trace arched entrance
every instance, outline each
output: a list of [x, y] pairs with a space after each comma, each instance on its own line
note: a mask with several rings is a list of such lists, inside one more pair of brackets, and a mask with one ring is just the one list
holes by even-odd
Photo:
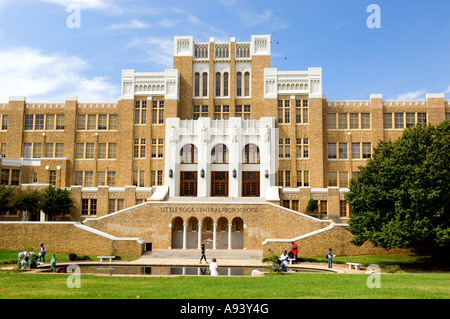
[[205, 248], [208, 249], [213, 249], [214, 247], [213, 243], [214, 241], [214, 232], [213, 234], [214, 228], [213, 221], [211, 217], [207, 217], [202, 220], [201, 238], [201, 244], [205, 244]]
[[216, 241], [216, 248], [219, 249], [228, 249], [229, 245], [228, 244], [228, 222], [227, 218], [223, 217], [220, 217], [217, 222]]
[[242, 218], [238, 217], [236, 217], [232, 220], [231, 235], [231, 248], [234, 249], [243, 249], [244, 245], [243, 244], [243, 240], [244, 224]]
[[183, 223], [183, 219], [180, 217], [175, 217], [172, 221], [172, 238], [171, 245], [172, 249], [182, 249], [183, 247], [183, 230], [184, 226]]

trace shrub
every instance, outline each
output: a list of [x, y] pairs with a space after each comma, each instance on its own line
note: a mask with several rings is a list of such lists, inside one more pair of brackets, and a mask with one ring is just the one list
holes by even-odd
[[74, 261], [78, 260], [78, 258], [77, 254], [73, 253], [69, 253], [68, 255], [69, 261]]

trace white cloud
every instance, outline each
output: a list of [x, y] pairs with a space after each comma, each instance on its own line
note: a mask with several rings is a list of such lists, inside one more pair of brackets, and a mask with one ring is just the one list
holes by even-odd
[[108, 82], [104, 77], [96, 76], [87, 76], [82, 74], [90, 67], [85, 61], [76, 56], [69, 56], [62, 53], [50, 54], [44, 54], [39, 50], [28, 48], [18, 48], [16, 49], [0, 51], [0, 86], [2, 89], [0, 95], [0, 101], [7, 102], [10, 96], [25, 96], [28, 101], [37, 102], [64, 102], [67, 96], [77, 96], [79, 101], [92, 102], [115, 102], [120, 94], [120, 88], [115, 84]]
[[62, 6], [67, 7], [70, 5], [76, 5], [80, 7], [82, 9], [95, 9], [104, 10], [112, 7], [114, 1], [112, 0], [40, 0], [42, 1]]
[[151, 27], [151, 25], [147, 23], [137, 20], [132, 20], [131, 22], [127, 23], [123, 23], [115, 24], [110, 26], [110, 29], [143, 29]]
[[422, 90], [418, 90], [401, 94], [398, 95], [397, 100], [413, 100], [425, 95], [427, 91], [423, 89]]
[[145, 60], [167, 68], [173, 67], [173, 52], [174, 46], [173, 39], [169, 38], [149, 37], [140, 38], [136, 37], [132, 41], [126, 48], [131, 48], [138, 47], [141, 49], [143, 49], [146, 54]]
[[448, 86], [446, 90], [443, 92], [441, 93], [445, 94], [450, 93], [450, 86]]

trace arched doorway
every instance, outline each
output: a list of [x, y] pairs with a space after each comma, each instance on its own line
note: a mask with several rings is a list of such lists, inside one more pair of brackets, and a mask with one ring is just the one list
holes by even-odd
[[213, 221], [211, 217], [207, 217], [203, 219], [202, 223], [201, 244], [205, 244], [205, 248], [208, 249], [213, 249], [214, 245], [213, 244], [214, 239], [213, 228]]
[[195, 217], [190, 217], [188, 220], [187, 226], [186, 239], [186, 248], [189, 249], [194, 249], [198, 248], [198, 230], [199, 232], [198, 225], [198, 219]]
[[219, 249], [228, 249], [228, 222], [227, 218], [223, 217], [220, 217], [217, 222], [216, 241], [216, 248]]
[[175, 217], [172, 221], [172, 238], [171, 245], [172, 249], [182, 249], [183, 247], [183, 219], [180, 217]]
[[243, 244], [243, 240], [244, 224], [242, 218], [238, 217], [236, 217], [232, 220], [231, 235], [231, 248], [234, 249], [243, 249], [244, 245]]

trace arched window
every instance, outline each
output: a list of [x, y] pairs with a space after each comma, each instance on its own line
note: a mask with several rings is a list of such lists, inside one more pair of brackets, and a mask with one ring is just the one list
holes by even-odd
[[211, 152], [211, 163], [214, 164], [228, 164], [228, 161], [229, 155], [227, 146], [223, 144], [219, 144], [214, 147]]
[[244, 75], [244, 96], [250, 96], [250, 73], [248, 72], [247, 71]]
[[227, 96], [229, 95], [228, 90], [229, 75], [226, 71], [223, 75], [223, 96]]
[[195, 73], [194, 78], [194, 96], [196, 97], [200, 96], [200, 75], [199, 73]]
[[208, 75], [206, 72], [202, 74], [202, 96], [207, 96], [208, 94]]
[[198, 160], [198, 154], [197, 147], [193, 144], [190, 144], [183, 146], [180, 152], [180, 160], [181, 164], [197, 164]]
[[240, 72], [238, 72], [236, 78], [236, 95], [238, 96], [242, 96], [242, 73]]
[[216, 89], [215, 96], [221, 96], [221, 75], [218, 71], [216, 74], [216, 78], [215, 83]]
[[243, 164], [259, 164], [260, 162], [260, 157], [259, 148], [257, 145], [253, 144], [248, 144], [244, 147], [243, 154]]

